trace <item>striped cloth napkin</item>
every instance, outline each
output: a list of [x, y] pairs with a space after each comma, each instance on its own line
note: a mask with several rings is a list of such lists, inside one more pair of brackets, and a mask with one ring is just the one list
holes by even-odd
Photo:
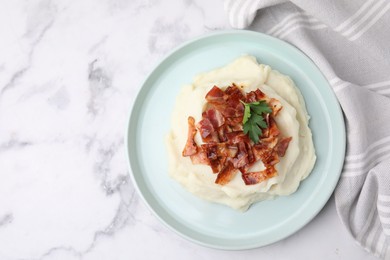
[[390, 2], [386, 0], [356, 0], [352, 1], [342, 0], [315, 1], [310, 0], [225, 0], [225, 6], [232, 28], [247, 28], [262, 32], [284, 40], [296, 46], [312, 59], [325, 75], [337, 96], [344, 113], [347, 131], [347, 152], [341, 177], [335, 192], [336, 207], [341, 221], [360, 245], [377, 256], [386, 259], [390, 259]]

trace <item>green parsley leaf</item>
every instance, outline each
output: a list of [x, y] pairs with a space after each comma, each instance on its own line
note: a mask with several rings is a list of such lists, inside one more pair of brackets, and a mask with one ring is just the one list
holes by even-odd
[[260, 129], [268, 128], [267, 124], [264, 120], [263, 114], [267, 114], [272, 112], [272, 110], [264, 100], [260, 101], [250, 103], [246, 103], [242, 101], [241, 102], [244, 106], [244, 114], [242, 124], [243, 122], [243, 130], [244, 134], [248, 134], [251, 140], [255, 143], [259, 143], [259, 137], [263, 131]]
[[251, 115], [250, 110], [250, 106], [246, 105], [246, 103], [240, 100], [242, 104], [243, 102], [244, 106], [244, 110], [243, 123], [244, 125], [247, 122]]
[[[264, 113], [264, 114], [271, 113], [272, 111], [272, 110], [264, 100], [263, 100], [259, 102], [251, 103], [249, 104], [251, 109], [256, 112], [256, 113], [260, 115]], [[255, 104], [256, 103], [258, 104]]]

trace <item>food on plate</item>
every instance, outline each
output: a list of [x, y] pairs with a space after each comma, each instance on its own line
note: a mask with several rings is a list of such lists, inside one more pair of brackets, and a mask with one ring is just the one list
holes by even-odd
[[311, 131], [308, 125], [309, 118], [302, 95], [291, 79], [263, 64], [258, 64], [253, 56], [242, 56], [226, 66], [196, 76], [193, 84], [184, 86], [178, 96], [172, 115], [171, 130], [167, 137], [170, 176], [195, 195], [207, 200], [227, 205], [237, 210], [246, 211], [252, 203], [284, 195], [288, 195], [296, 191], [301, 181], [310, 174], [316, 159]]

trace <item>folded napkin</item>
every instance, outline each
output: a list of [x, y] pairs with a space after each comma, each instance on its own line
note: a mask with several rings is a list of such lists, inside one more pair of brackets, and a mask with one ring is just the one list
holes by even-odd
[[235, 28], [247, 28], [262, 32], [289, 42], [297, 47], [310, 57], [325, 75], [337, 96], [344, 113], [347, 132], [347, 152], [341, 177], [335, 192], [336, 207], [341, 221], [360, 245], [377, 256], [386, 259], [390, 259], [390, 2], [386, 0], [356, 0], [352, 1], [342, 0], [315, 1], [310, 0], [226, 0], [225, 5], [231, 25]]

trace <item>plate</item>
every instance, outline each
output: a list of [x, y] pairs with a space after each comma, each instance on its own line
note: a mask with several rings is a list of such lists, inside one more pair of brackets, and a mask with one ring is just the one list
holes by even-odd
[[[296, 48], [280, 40], [260, 33], [247, 31], [227, 31], [204, 36], [191, 41], [174, 50], [148, 76], [137, 96], [131, 112], [126, 136], [128, 156], [132, 181], [142, 198], [159, 219], [175, 232], [192, 241], [202, 245], [221, 249], [236, 250], [260, 247], [280, 240], [294, 233], [314, 218], [327, 202], [337, 184], [343, 164], [345, 151], [345, 128], [342, 113], [337, 100], [328, 82], [311, 60]], [[317, 157], [316, 165], [309, 177], [302, 182], [297, 192], [289, 196], [279, 197], [273, 200], [256, 203], [245, 213], [238, 212], [226, 206], [201, 200], [184, 189], [168, 175], [168, 158], [164, 140], [170, 129], [171, 115], [177, 94], [183, 85], [191, 82], [195, 75], [227, 64], [243, 54], [255, 55], [259, 62], [269, 65], [282, 73], [290, 76], [301, 91], [305, 99], [308, 111], [311, 116], [310, 124], [313, 134]]]

